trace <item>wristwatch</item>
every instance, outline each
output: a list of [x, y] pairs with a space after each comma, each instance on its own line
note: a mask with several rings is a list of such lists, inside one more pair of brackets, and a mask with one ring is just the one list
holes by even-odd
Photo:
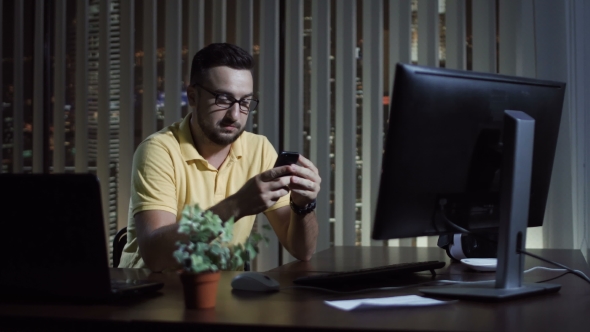
[[315, 199], [304, 207], [302, 208], [296, 205], [291, 198], [290, 202], [290, 206], [293, 211], [294, 212], [299, 215], [305, 215], [315, 210], [316, 206], [316, 201]]

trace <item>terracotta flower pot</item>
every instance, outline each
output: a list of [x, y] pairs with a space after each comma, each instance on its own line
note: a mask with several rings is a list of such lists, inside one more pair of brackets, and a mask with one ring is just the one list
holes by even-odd
[[180, 278], [183, 285], [185, 305], [186, 309], [202, 309], [213, 308], [216, 304], [217, 290], [220, 277], [220, 271], [214, 272], [192, 273], [184, 271], [180, 273]]

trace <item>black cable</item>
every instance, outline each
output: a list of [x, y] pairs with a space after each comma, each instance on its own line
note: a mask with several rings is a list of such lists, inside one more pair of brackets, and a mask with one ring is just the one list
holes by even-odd
[[467, 234], [471, 233], [471, 231], [461, 227], [453, 222], [447, 218], [444, 210], [444, 206], [445, 206], [447, 202], [446, 199], [439, 199], [439, 204], [441, 212], [443, 219], [447, 225], [459, 232]]
[[[447, 217], [444, 210], [444, 206], [445, 206], [447, 202], [446, 199], [440, 199], [439, 202], [440, 209], [442, 217], [445, 222], [449, 227], [454, 229], [460, 233], [472, 235], [474, 237], [497, 245], [497, 241], [496, 241], [478, 233], [471, 231], [460, 226], [456, 224]], [[435, 227], [437, 230], [438, 231], [438, 227]]]
[[565, 272], [559, 275], [558, 276], [543, 280], [535, 282], [538, 283], [543, 283], [551, 281], [562, 277], [568, 274], [570, 274], [570, 272], [568, 271], [566, 272]]

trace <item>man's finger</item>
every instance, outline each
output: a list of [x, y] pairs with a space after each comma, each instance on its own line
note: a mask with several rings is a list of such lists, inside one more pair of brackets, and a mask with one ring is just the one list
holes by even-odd
[[272, 189], [272, 190], [276, 190], [278, 188], [288, 187], [291, 181], [291, 177], [289, 176], [284, 176], [275, 179], [269, 182]]
[[310, 191], [314, 191], [315, 189], [315, 182], [309, 180], [304, 178], [298, 177], [292, 177], [289, 186], [290, 189], [302, 189]]
[[308, 168], [298, 165], [290, 165], [291, 171], [291, 175], [297, 176], [301, 178], [309, 179], [309, 180], [317, 183], [321, 182], [321, 178], [320, 178], [318, 173], [314, 172], [312, 169]]
[[302, 166], [312, 170], [314, 173], [318, 174], [318, 170], [314, 164], [310, 160], [306, 158], [302, 155], [299, 155], [299, 159], [298, 161], [301, 165]]
[[273, 180], [287, 175], [291, 175], [291, 172], [289, 166], [283, 166], [279, 167], [273, 168], [264, 172], [260, 174], [260, 179], [265, 182], [268, 182]]
[[291, 192], [291, 197], [293, 197], [296, 195], [298, 195], [303, 198], [310, 201], [317, 198], [317, 194], [312, 191], [302, 190], [296, 189], [292, 189]]

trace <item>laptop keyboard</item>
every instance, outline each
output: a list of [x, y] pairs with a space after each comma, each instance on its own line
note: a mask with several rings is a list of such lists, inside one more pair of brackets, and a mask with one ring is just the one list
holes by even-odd
[[416, 272], [426, 271], [430, 271], [434, 277], [436, 274], [434, 270], [445, 266], [445, 262], [435, 261], [426, 261], [424, 262], [416, 262], [396, 264], [364, 269], [340, 272], [328, 273], [308, 276], [297, 278], [293, 281], [295, 284], [308, 286], [321, 285], [325, 285], [346, 284], [360, 281], [381, 280]]
[[128, 280], [120, 279], [111, 279], [111, 289], [115, 291], [120, 290], [130, 289], [147, 284], [151, 284], [154, 282], [142, 280], [138, 280], [126, 279]]
[[162, 288], [164, 284], [162, 282], [146, 280], [122, 279], [111, 279], [111, 293], [118, 296], [137, 294], [150, 293], [158, 290]]

